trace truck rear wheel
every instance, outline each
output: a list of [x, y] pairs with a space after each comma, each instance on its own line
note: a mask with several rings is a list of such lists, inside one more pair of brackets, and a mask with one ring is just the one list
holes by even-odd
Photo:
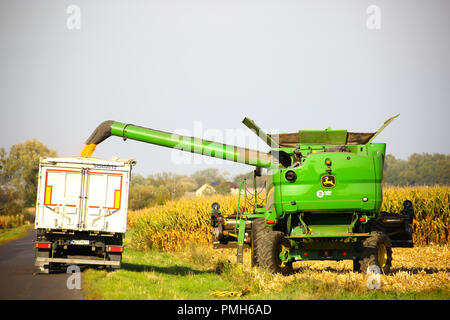
[[268, 231], [258, 242], [258, 250], [256, 253], [256, 258], [259, 266], [273, 273], [280, 273], [284, 275], [292, 274], [293, 270], [292, 266], [292, 262], [283, 263], [279, 256], [283, 252], [287, 252], [290, 248], [290, 242], [285, 236], [283, 232], [275, 231]]
[[381, 273], [387, 274], [390, 270], [392, 259], [392, 248], [391, 243], [389, 237], [385, 233], [379, 232], [373, 232], [373, 235], [365, 240], [363, 243], [362, 255], [359, 261], [360, 267], [360, 272], [367, 273], [371, 271], [371, 266], [375, 266], [379, 268]]

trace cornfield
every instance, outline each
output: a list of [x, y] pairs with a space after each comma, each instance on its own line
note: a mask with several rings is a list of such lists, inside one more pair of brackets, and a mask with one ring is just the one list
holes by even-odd
[[415, 245], [426, 245], [431, 243], [438, 244], [445, 244], [450, 243], [450, 228], [449, 224], [450, 214], [449, 200], [450, 196], [450, 187], [392, 187], [384, 188], [382, 211], [393, 212], [400, 212], [402, 209], [402, 204], [404, 200], [409, 199], [413, 204], [415, 212], [415, 218], [413, 222], [413, 227], [414, 233], [413, 238]]
[[17, 227], [25, 224], [25, 216], [21, 214], [16, 214], [18, 215], [8, 215], [0, 216], [0, 226], [1, 226], [6, 229], [11, 228]]
[[[212, 203], [216, 201], [220, 203], [222, 212], [229, 215], [236, 209], [237, 201], [237, 196], [212, 196], [214, 197], [184, 198], [167, 202], [166, 204], [136, 211], [129, 212], [128, 223], [134, 230], [132, 243], [139, 249], [156, 249], [166, 251], [179, 251], [189, 243], [211, 244], [210, 212]], [[449, 203], [450, 187], [386, 187], [383, 192], [383, 202], [382, 211], [393, 212], [399, 212], [403, 209], [402, 202], [407, 199], [412, 201], [415, 211], [415, 218], [413, 224], [414, 234], [413, 238], [415, 245], [440, 244], [446, 244], [450, 242], [449, 222], [450, 214]]]

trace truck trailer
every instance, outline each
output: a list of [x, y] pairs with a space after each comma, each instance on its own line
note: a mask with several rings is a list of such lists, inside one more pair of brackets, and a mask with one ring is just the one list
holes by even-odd
[[119, 269], [124, 248], [123, 239], [127, 224], [128, 196], [131, 171], [136, 162], [131, 159], [118, 159], [108, 160], [95, 158], [75, 157], [67, 157], [53, 158], [40, 158], [38, 188], [37, 193], [35, 226], [36, 232], [34, 274], [47, 273], [72, 265], [92, 265], [101, 266], [111, 271]]

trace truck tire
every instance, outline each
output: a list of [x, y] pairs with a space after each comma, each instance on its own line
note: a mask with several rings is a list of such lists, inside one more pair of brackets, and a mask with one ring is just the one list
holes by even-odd
[[283, 264], [279, 256], [284, 248], [290, 249], [290, 244], [289, 240], [285, 237], [284, 233], [279, 231], [270, 231], [262, 237], [259, 244], [256, 258], [259, 266], [273, 273], [280, 273], [284, 275], [289, 275], [293, 273], [292, 262], [284, 263]]
[[392, 248], [391, 243], [389, 237], [385, 233], [381, 232], [372, 232], [372, 236], [366, 239], [362, 244], [362, 254], [359, 261], [360, 269], [361, 272], [366, 273], [373, 272], [373, 266], [378, 267], [381, 273], [385, 274], [389, 273], [392, 261]]

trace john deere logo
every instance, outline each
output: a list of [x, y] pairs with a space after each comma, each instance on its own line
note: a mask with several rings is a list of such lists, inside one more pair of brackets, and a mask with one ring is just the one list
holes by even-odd
[[321, 177], [321, 183], [324, 188], [330, 188], [335, 187], [336, 183], [336, 179], [334, 175], [326, 175]]

